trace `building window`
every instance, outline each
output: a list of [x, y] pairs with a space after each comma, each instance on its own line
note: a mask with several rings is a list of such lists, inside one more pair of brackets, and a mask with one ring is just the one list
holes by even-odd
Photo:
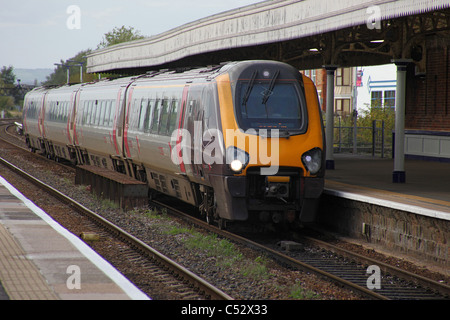
[[336, 82], [336, 86], [350, 86], [351, 84], [351, 68], [338, 68], [336, 71], [336, 77], [335, 75]]
[[384, 94], [384, 106], [385, 108], [389, 108], [394, 109], [395, 107], [395, 90], [391, 90], [393, 91], [385, 91]]
[[371, 107], [374, 108], [381, 108], [382, 104], [382, 91], [372, 91], [371, 94]]
[[347, 115], [351, 113], [350, 99], [336, 99], [335, 102], [335, 112], [340, 115]]
[[316, 83], [316, 70], [314, 69], [310, 70], [305, 70], [303, 71], [304, 75], [310, 78], [314, 83], [315, 85]]

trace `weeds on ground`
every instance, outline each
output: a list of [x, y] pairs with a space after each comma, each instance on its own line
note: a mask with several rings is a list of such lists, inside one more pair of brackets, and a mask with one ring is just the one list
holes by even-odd
[[304, 289], [299, 282], [297, 282], [292, 286], [291, 290], [290, 295], [293, 299], [304, 300], [309, 300], [320, 299], [319, 295], [313, 291]]

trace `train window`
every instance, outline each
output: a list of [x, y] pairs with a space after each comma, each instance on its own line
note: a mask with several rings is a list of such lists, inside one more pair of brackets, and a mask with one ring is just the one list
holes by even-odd
[[160, 122], [159, 129], [158, 133], [161, 135], [165, 135], [167, 132], [167, 126], [169, 115], [169, 100], [167, 99], [163, 99], [160, 113]]
[[[86, 104], [87, 103], [83, 102], [82, 107], [81, 117], [77, 117], [77, 122], [79, 125], [81, 120], [81, 125], [84, 125], [86, 122], [86, 118], [87, 114], [86, 109]], [[81, 103], [79, 103], [79, 107], [81, 107]]]
[[96, 125], [101, 126], [102, 126], [103, 122], [104, 110], [104, 100], [100, 100], [102, 101], [98, 101], [97, 110], [97, 118]]
[[149, 100], [147, 106], [146, 105], [146, 110], [143, 127], [143, 131], [148, 133], [149, 131], [150, 133], [151, 117], [152, 113], [155, 102], [155, 100]]
[[149, 130], [149, 122], [151, 113], [152, 101], [152, 100], [143, 99], [141, 102], [140, 108], [140, 112], [138, 120], [138, 130], [142, 132], [148, 132]]
[[115, 100], [109, 100], [108, 103], [108, 109], [105, 114], [105, 127], [106, 125], [110, 127], [113, 125], [115, 112], [115, 107], [114, 109], [115, 104]]
[[58, 102], [53, 102], [52, 114], [54, 121], [59, 121], [59, 117], [60, 107]]
[[52, 105], [51, 113], [51, 117], [52, 117], [54, 121], [58, 121], [58, 106], [57, 102], [53, 102]]
[[83, 106], [83, 117], [82, 124], [85, 125], [89, 122], [87, 122], [88, 120], [88, 102], [86, 101], [84, 101]]
[[[35, 102], [33, 101], [31, 101], [30, 104], [30, 118], [32, 118], [36, 119], [37, 117], [37, 106]], [[27, 115], [28, 117], [28, 112]]]
[[98, 100], [95, 100], [94, 110], [95, 118], [93, 120], [93, 125], [97, 126], [99, 123], [100, 118], [101, 106]]
[[278, 82], [269, 88], [269, 82], [262, 81], [254, 84], [249, 88], [249, 83], [242, 83], [239, 91], [240, 97], [237, 104], [239, 109], [238, 112], [240, 125], [242, 129], [246, 130], [250, 128], [260, 129], [303, 130], [305, 129], [305, 125], [303, 113], [305, 110], [301, 107], [300, 96], [301, 89], [296, 87], [295, 83]]
[[205, 129], [217, 129], [218, 127], [218, 121], [217, 117], [216, 106], [214, 98], [212, 86], [204, 89], [202, 95], [202, 101], [204, 101], [204, 125]]
[[144, 131], [144, 124], [147, 111], [147, 107], [148, 103], [147, 99], [142, 99], [140, 105], [135, 107], [139, 107], [138, 114], [139, 112], [137, 123], [137, 129], [140, 131]]
[[93, 107], [93, 101], [89, 101], [88, 104], [88, 114], [87, 125], [92, 125], [92, 124], [94, 120], [93, 120], [95, 115], [93, 111], [94, 110]]
[[60, 102], [58, 108], [58, 120], [59, 122], [63, 122], [64, 116], [64, 114], [65, 102]]
[[67, 101], [64, 101], [62, 104], [61, 108], [60, 121], [63, 122], [64, 122], [65, 118], [66, 111], [67, 105]]
[[58, 119], [60, 123], [64, 122], [65, 110], [66, 102], [64, 101], [62, 102], [60, 102], [59, 113], [59, 119]]
[[104, 118], [106, 107], [106, 100], [103, 100], [99, 102], [100, 108], [99, 114], [99, 118], [98, 125], [102, 127], [104, 122]]
[[95, 101], [90, 101], [90, 115], [91, 115], [90, 119], [90, 123], [88, 124], [93, 125], [94, 125], [95, 121], [95, 117], [96, 111]]
[[86, 114], [86, 119], [85, 123], [86, 125], [90, 125], [91, 121], [91, 106], [92, 106], [90, 101], [85, 101], [84, 106], [84, 107]]
[[104, 124], [104, 121], [106, 109], [107, 102], [106, 100], [102, 100], [100, 103], [100, 112], [98, 125], [101, 126], [105, 125]]
[[158, 98], [155, 102], [155, 105], [153, 109], [152, 119], [151, 126], [151, 133], [158, 133], [159, 122], [160, 116], [160, 112], [161, 106], [160, 101]]
[[59, 102], [58, 111], [58, 120], [59, 122], [63, 122], [64, 112], [64, 108], [65, 102], [61, 102], [60, 104]]
[[48, 116], [50, 120], [53, 120], [53, 102], [49, 102], [49, 107], [48, 114], [49, 112]]
[[168, 134], [171, 135], [172, 133], [176, 128], [178, 111], [180, 103], [180, 100], [174, 99], [171, 101], [170, 112], [169, 123], [168, 130]]
[[105, 108], [103, 124], [105, 126], [110, 126], [110, 120], [111, 108], [112, 102], [111, 100], [107, 100], [106, 102], [105, 100]]

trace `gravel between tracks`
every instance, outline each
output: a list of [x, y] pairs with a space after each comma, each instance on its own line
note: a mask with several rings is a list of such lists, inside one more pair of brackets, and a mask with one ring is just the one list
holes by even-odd
[[[298, 271], [287, 270], [269, 259], [261, 260], [258, 253], [250, 249], [235, 245], [235, 250], [243, 257], [232, 264], [224, 264], [221, 256], [214, 256], [202, 249], [194, 249], [187, 246], [186, 239], [192, 236], [188, 233], [169, 234], [168, 230], [191, 228], [184, 223], [173, 218], [169, 219], [163, 216], [147, 216], [146, 210], [140, 209], [130, 214], [114, 208], [93, 196], [85, 186], [74, 186], [75, 171], [53, 164], [50, 167], [48, 161], [37, 161], [32, 154], [16, 156], [11, 147], [5, 146], [0, 148], [0, 156], [31, 173], [96, 212], [115, 223], [161, 252], [222, 289], [236, 299], [293, 299], [291, 292], [300, 288], [301, 294], [294, 297], [305, 299], [336, 299], [340, 300], [355, 299], [361, 299], [357, 295], [320, 279], [314, 275]], [[432, 272], [421, 266], [417, 266], [404, 260], [380, 254], [371, 249], [341, 241], [342, 246], [369, 256], [375, 256], [379, 259], [391, 264], [436, 280], [449, 283], [449, 278], [438, 273]], [[126, 276], [136, 283], [140, 283], [128, 266], [119, 265], [121, 261], [117, 259], [113, 264]], [[262, 260], [266, 272], [262, 275], [245, 275], [243, 270], [248, 270], [251, 265], [261, 264]], [[4, 175], [4, 170], [0, 166], [0, 175]], [[154, 291], [153, 298], [157, 298], [158, 294]], [[46, 201], [42, 199], [36, 201], [39, 206], [40, 201]], [[114, 252], [111, 256], [117, 256]]]
[[[56, 165], [49, 165], [47, 161], [36, 160], [33, 155], [16, 154], [11, 148], [1, 147], [0, 156], [28, 172], [111, 221], [156, 249], [223, 290], [234, 298], [246, 300], [257, 299], [263, 300], [270, 299], [293, 299], [346, 300], [361, 299], [351, 292], [321, 279], [312, 274], [286, 269], [270, 259], [261, 258], [258, 252], [235, 244], [232, 246], [235, 258], [232, 262], [224, 260], [222, 256], [217, 256], [202, 248], [193, 248], [187, 244], [187, 238], [193, 237], [190, 226], [174, 218], [163, 215], [149, 215], [145, 208], [137, 209], [130, 213], [113, 207], [110, 203], [102, 201], [91, 194], [87, 186], [74, 186], [75, 175], [73, 170], [62, 168]], [[112, 262], [122, 273], [136, 283], [140, 282], [127, 267], [122, 268], [119, 261]], [[0, 173], [14, 185], [13, 176], [8, 174], [4, 168], [0, 166]], [[45, 199], [32, 199], [38, 206], [45, 207]], [[27, 194], [26, 187], [19, 187], [22, 193]], [[158, 298], [157, 291], [148, 295]], [[173, 230], [186, 230], [178, 232], [174, 233]], [[45, 210], [51, 215], [50, 208]], [[64, 225], [64, 221], [59, 222]], [[292, 295], [295, 290], [296, 295]]]

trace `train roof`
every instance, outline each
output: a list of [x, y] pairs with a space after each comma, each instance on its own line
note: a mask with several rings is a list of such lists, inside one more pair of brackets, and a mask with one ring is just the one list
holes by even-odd
[[173, 69], [164, 69], [157, 71], [150, 71], [144, 74], [133, 76], [129, 76], [117, 78], [107, 78], [96, 81], [76, 84], [68, 84], [53, 86], [44, 86], [33, 89], [32, 92], [51, 90], [67, 90], [71, 92], [77, 89], [87, 89], [120, 85], [125, 86], [133, 82], [137, 83], [158, 81], [163, 82], [167, 81], [188, 82], [193, 82], [196, 80], [211, 80], [221, 74], [230, 70], [230, 69], [237, 70], [241, 69], [253, 63], [269, 64], [276, 65], [287, 65], [281, 62], [265, 60], [247, 60], [249, 61], [226, 62], [216, 65], [204, 67], [181, 68]]

